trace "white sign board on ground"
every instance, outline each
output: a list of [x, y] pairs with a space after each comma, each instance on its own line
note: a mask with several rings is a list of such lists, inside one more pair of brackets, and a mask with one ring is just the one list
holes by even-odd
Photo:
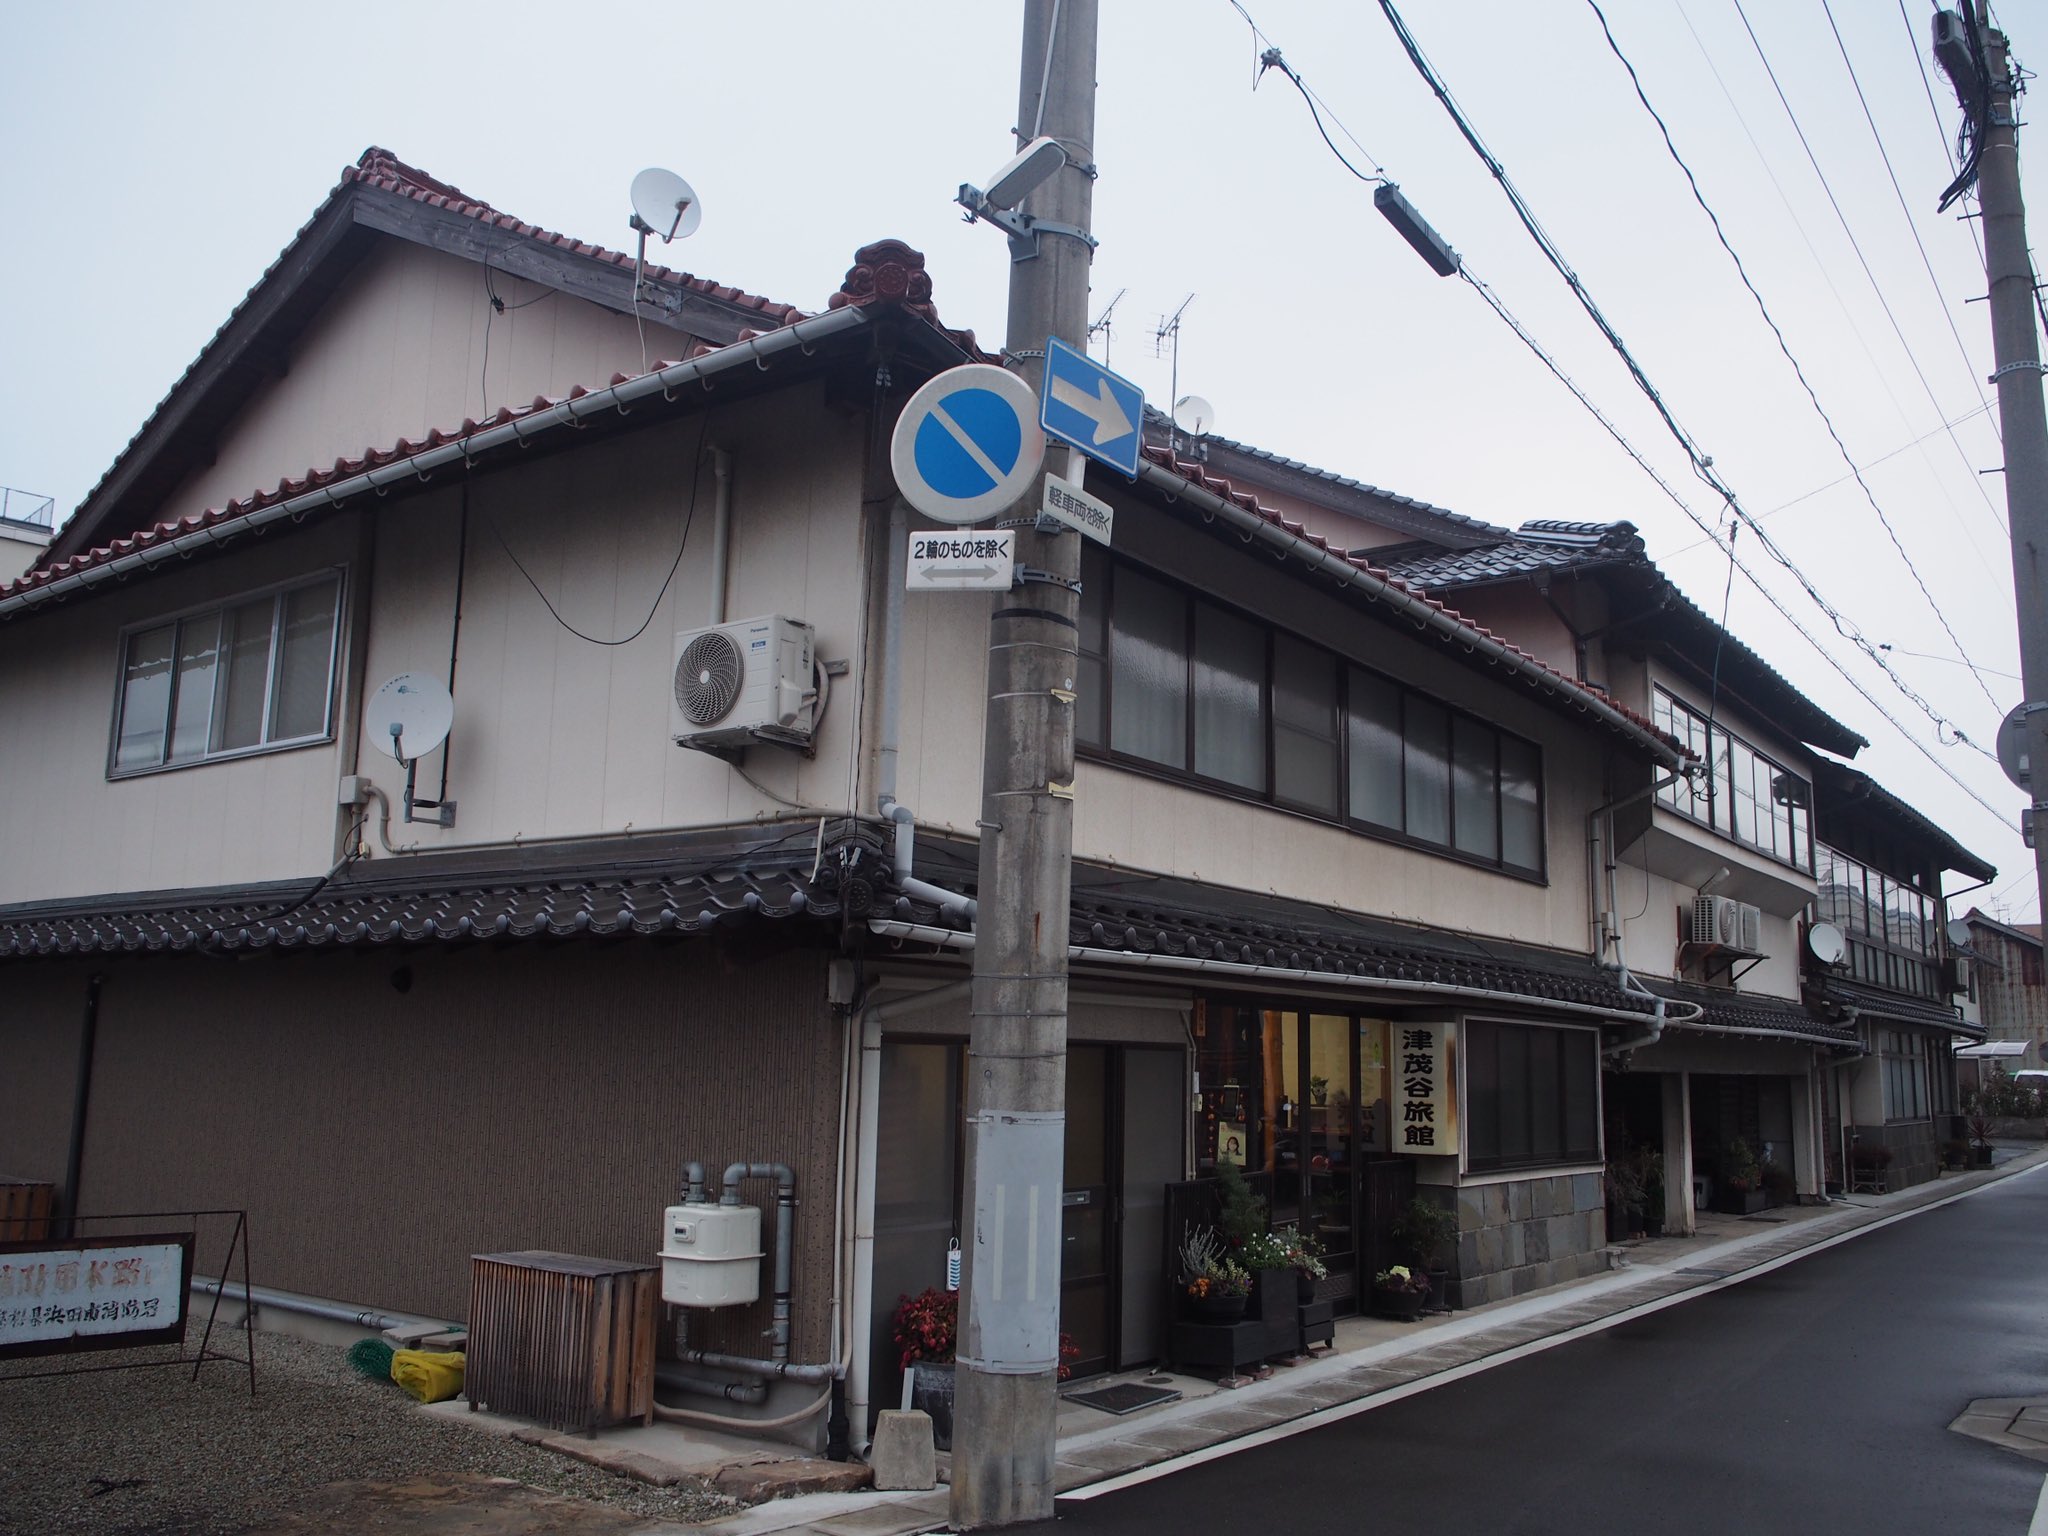
[[1044, 491], [1041, 509], [1044, 514], [1104, 545], [1111, 545], [1114, 515], [1112, 506], [1062, 478], [1048, 473], [1044, 481]]
[[948, 524], [966, 525], [1006, 512], [1026, 493], [1043, 460], [1044, 438], [1038, 423], [1039, 400], [1024, 381], [995, 365], [967, 364], [936, 375], [910, 398], [897, 422], [891, 445], [891, 464], [900, 493], [917, 511]]
[[182, 1340], [188, 1279], [189, 1237], [175, 1235], [69, 1240], [65, 1243], [11, 1244], [0, 1248], [0, 1357]]
[[1013, 584], [1014, 562], [1014, 534], [1009, 530], [966, 529], [942, 532], [913, 532], [910, 536], [905, 590], [914, 591], [959, 590], [1008, 590]]

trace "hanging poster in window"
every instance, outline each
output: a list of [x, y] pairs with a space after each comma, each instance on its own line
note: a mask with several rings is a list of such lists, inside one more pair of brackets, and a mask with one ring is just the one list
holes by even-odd
[[1394, 1103], [1392, 1109], [1392, 1142], [1396, 1151], [1417, 1155], [1457, 1155], [1459, 1147], [1454, 1060], [1454, 1027], [1448, 1023], [1402, 1023], [1393, 1025]]

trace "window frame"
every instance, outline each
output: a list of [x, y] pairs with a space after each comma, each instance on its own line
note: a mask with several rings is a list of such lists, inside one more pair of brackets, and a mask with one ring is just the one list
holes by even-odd
[[[1581, 1169], [1604, 1162], [1604, 1119], [1601, 1076], [1600, 1033], [1597, 1027], [1526, 1020], [1466, 1017], [1458, 1026], [1461, 1158], [1467, 1173], [1495, 1174], [1547, 1169]], [[1533, 1150], [1528, 1156], [1480, 1155], [1474, 1150], [1481, 1124], [1478, 1102], [1472, 1087], [1472, 1071], [1478, 1063], [1482, 1032], [1516, 1031], [1529, 1036], [1532, 1047], [1538, 1038], [1555, 1041], [1558, 1143], [1555, 1149]], [[1591, 1144], [1584, 1148], [1568, 1145], [1570, 1092], [1564, 1041], [1575, 1035], [1584, 1047], [1590, 1047]], [[1536, 1123], [1533, 1089], [1539, 1074], [1526, 1069], [1514, 1082], [1524, 1092], [1522, 1109], [1533, 1134]], [[1504, 1086], [1496, 1047], [1493, 1063], [1496, 1094]], [[1500, 1127], [1496, 1124], [1493, 1135], [1497, 1146]]]
[[[1850, 974], [1860, 981], [1916, 997], [1939, 999], [1941, 946], [1935, 935], [1944, 903], [1918, 886], [1912, 878], [1894, 875], [1872, 860], [1851, 855], [1834, 844], [1816, 838], [1814, 870], [1818, 895], [1813, 910], [1819, 919], [1841, 928], [1849, 948]], [[1924, 942], [1919, 948], [1892, 938], [1897, 897], [1907, 895], [1923, 907], [1919, 919]], [[1860, 877], [1853, 883], [1836, 878], [1845, 868]]]
[[[1708, 767], [1703, 788], [1686, 778], [1659, 790], [1654, 803], [1771, 861], [1813, 875], [1818, 837], [1814, 823], [1814, 795], [1811, 777], [1787, 764], [1658, 682], [1652, 686], [1652, 722], [1688, 745]], [[1763, 803], [1754, 796], [1759, 764], [1771, 771], [1772, 803], [1787, 806], [1786, 830], [1804, 844], [1804, 860], [1777, 852], [1775, 836], [1741, 832], [1738, 821], [1743, 799], [1737, 791], [1737, 749], [1748, 756], [1751, 817]], [[1778, 801], [1774, 790], [1779, 779], [1788, 779], [1803, 787], [1803, 800]], [[1728, 744], [1724, 763], [1720, 743]]]
[[[1180, 783], [1532, 883], [1548, 885], [1547, 777], [1545, 744], [1411, 686], [1392, 675], [1170, 575], [1091, 547], [1083, 556], [1103, 577], [1101, 651], [1082, 650], [1081, 660], [1092, 663], [1101, 676], [1100, 742], [1085, 741], [1077, 724], [1076, 757]], [[1178, 595], [1183, 603], [1184, 768], [1116, 748], [1116, 572], [1130, 569], [1140, 579]], [[1266, 637], [1264, 672], [1259, 705], [1265, 767], [1263, 787], [1255, 789], [1196, 771], [1195, 644], [1200, 606], [1204, 604], [1258, 628]], [[1277, 658], [1282, 637], [1328, 660], [1334, 684], [1336, 810], [1332, 812], [1283, 797], [1279, 792], [1276, 735]], [[1393, 689], [1400, 715], [1401, 761], [1396, 778], [1404, 824], [1394, 827], [1351, 814], [1352, 674], [1360, 672]], [[1442, 842], [1408, 832], [1407, 750], [1410, 708], [1417, 703], [1442, 711], [1445, 717], [1446, 837]], [[1492, 750], [1492, 859], [1460, 849], [1452, 743], [1460, 720], [1491, 734]], [[1533, 760], [1538, 863], [1534, 867], [1507, 861], [1507, 815], [1502, 785], [1503, 739], [1521, 744]]]
[[[112, 702], [105, 771], [108, 781], [123, 780], [333, 742], [337, 732], [337, 685], [342, 675], [345, 628], [351, 595], [347, 567], [335, 564], [318, 572], [260, 586], [123, 625], [114, 648]], [[169, 758], [177, 722], [177, 659], [183, 626], [195, 620], [214, 617], [225, 637], [227, 616], [237, 609], [268, 598], [272, 606], [264, 682], [263, 731], [270, 731], [278, 708], [279, 665], [284, 625], [284, 602], [294, 594], [331, 585], [335, 596], [328, 634], [328, 660], [320, 728], [315, 732], [258, 741], [250, 745], [202, 752], [174, 760]], [[130, 647], [136, 635], [171, 626], [171, 683], [163, 708], [162, 745], [156, 762], [123, 766], [118, 763], [123, 724], [126, 718]], [[225, 666], [225, 639], [220, 643]]]

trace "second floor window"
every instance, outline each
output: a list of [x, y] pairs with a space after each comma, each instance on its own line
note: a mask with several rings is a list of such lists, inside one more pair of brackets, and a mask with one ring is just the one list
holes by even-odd
[[111, 770], [123, 774], [322, 739], [330, 733], [340, 577], [332, 572], [319, 579], [130, 630], [125, 637]]
[[1487, 866], [1540, 876], [1544, 861], [1541, 755], [1536, 746], [1292, 635], [1117, 561], [1091, 546], [1084, 563], [1076, 731], [1079, 746], [1399, 840], [1439, 849]]
[[1900, 991], [1931, 997], [1938, 995], [1934, 941], [1935, 901], [1906, 882], [1893, 878], [1822, 843], [1816, 855], [1816, 877], [1819, 888], [1816, 910], [1820, 919], [1841, 928], [1848, 941], [1850, 968], [1857, 979]]
[[1653, 722], [1688, 746], [1711, 770], [1699, 778], [1681, 779], [1658, 792], [1658, 802], [1778, 861], [1803, 871], [1812, 870], [1811, 793], [1807, 779], [1773, 760], [1734, 733], [1660, 687], [1653, 698]]

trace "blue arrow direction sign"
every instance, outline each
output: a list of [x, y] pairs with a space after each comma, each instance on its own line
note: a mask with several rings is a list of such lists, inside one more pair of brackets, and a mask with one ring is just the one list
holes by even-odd
[[1047, 343], [1045, 389], [1039, 417], [1044, 432], [1131, 478], [1137, 475], [1142, 436], [1143, 394], [1141, 389], [1055, 337]]
[[1028, 489], [1043, 459], [1043, 437], [1034, 420], [1038, 400], [1027, 384], [1001, 367], [971, 363], [938, 374], [915, 393], [900, 415], [891, 443], [891, 462], [901, 495], [917, 510], [942, 522], [965, 525], [1010, 509]]

